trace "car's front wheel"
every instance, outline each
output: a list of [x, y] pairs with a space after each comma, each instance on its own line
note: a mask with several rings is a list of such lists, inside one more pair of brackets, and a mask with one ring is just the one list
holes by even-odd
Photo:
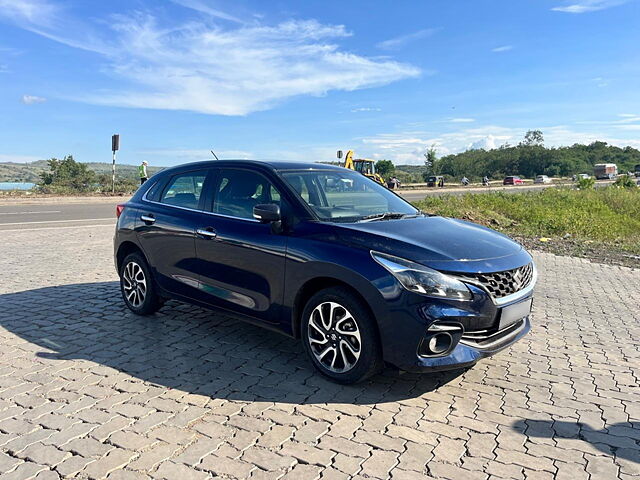
[[155, 313], [163, 304], [162, 300], [157, 293], [147, 262], [141, 254], [136, 252], [127, 255], [121, 265], [120, 274], [120, 287], [123, 299], [128, 308], [137, 315], [149, 315]]
[[301, 331], [304, 347], [317, 370], [324, 375], [339, 383], [350, 384], [359, 382], [380, 371], [383, 366], [381, 348], [375, 321], [362, 301], [356, 296], [341, 288], [334, 288], [322, 290], [309, 299], [302, 313]]

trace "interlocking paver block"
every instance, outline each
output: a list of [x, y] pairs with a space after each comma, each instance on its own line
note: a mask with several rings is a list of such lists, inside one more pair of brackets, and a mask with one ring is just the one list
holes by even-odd
[[161, 464], [154, 476], [154, 477], [166, 480], [173, 480], [177, 479], [184, 480], [204, 480], [210, 478], [210, 476], [206, 472], [200, 471], [190, 468], [183, 464], [177, 464], [169, 461]]
[[19, 456], [29, 460], [35, 463], [38, 463], [43, 465], [54, 466], [62, 462], [67, 457], [72, 455], [68, 452], [62, 451], [51, 445], [33, 444], [20, 452]]
[[217, 475], [225, 475], [234, 476], [238, 478], [247, 478], [256, 467], [250, 463], [225, 457], [215, 456], [212, 455], [205, 457], [199, 466], [199, 468], [209, 471]]
[[2, 232], [2, 245], [10, 245], [10, 255], [0, 255], [0, 273], [11, 282], [0, 282], [0, 453], [0, 469], [4, 478], [105, 477], [114, 479], [238, 477], [257, 480], [301, 477], [329, 479], [414, 478], [548, 480], [634, 479], [640, 475], [640, 401], [637, 394], [640, 333], [640, 271], [534, 252], [539, 274], [531, 333], [515, 345], [467, 371], [418, 375], [388, 371], [359, 386], [335, 385], [313, 372], [298, 342], [238, 321], [225, 315], [172, 301], [151, 318], [136, 317], [123, 308], [112, 262], [111, 241], [113, 226]]
[[253, 464], [264, 470], [275, 470], [288, 468], [296, 464], [296, 460], [291, 456], [282, 455], [268, 450], [257, 447], [251, 447], [244, 452], [241, 458], [245, 462]]
[[99, 479], [103, 478], [110, 473], [125, 466], [127, 464], [136, 456], [137, 453], [121, 449], [114, 449], [105, 456], [87, 465], [87, 466], [82, 473], [93, 479]]

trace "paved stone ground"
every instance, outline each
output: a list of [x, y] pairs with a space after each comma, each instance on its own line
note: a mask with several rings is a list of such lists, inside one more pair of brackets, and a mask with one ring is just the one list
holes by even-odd
[[390, 370], [363, 385], [348, 387], [331, 384], [314, 373], [294, 340], [174, 301], [153, 318], [139, 318], [127, 313], [120, 299], [111, 257], [112, 226], [2, 232], [0, 238], [0, 467], [1, 479], [110, 478], [204, 479], [209, 477], [270, 479], [417, 478], [474, 479], [628, 479], [640, 477], [640, 397], [638, 389], [640, 358], [640, 271], [592, 264], [585, 261], [545, 254], [535, 255], [541, 272], [534, 310], [534, 331], [516, 346], [463, 372], [426, 376], [400, 375]]

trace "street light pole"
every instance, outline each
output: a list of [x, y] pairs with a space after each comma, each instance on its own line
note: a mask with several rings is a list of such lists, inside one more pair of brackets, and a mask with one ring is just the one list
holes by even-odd
[[115, 194], [115, 169], [116, 157], [116, 153], [119, 149], [119, 134], [115, 134], [113, 135], [112, 136], [112, 194]]

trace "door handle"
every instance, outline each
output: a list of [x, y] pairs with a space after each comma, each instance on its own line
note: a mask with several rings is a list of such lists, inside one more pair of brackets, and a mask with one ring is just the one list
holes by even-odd
[[217, 234], [211, 227], [209, 227], [205, 229], [201, 228], [196, 230], [196, 233], [201, 236], [210, 239], [216, 238]]
[[142, 214], [140, 218], [141, 220], [147, 223], [153, 223], [157, 220], [151, 215], [146, 215]]

